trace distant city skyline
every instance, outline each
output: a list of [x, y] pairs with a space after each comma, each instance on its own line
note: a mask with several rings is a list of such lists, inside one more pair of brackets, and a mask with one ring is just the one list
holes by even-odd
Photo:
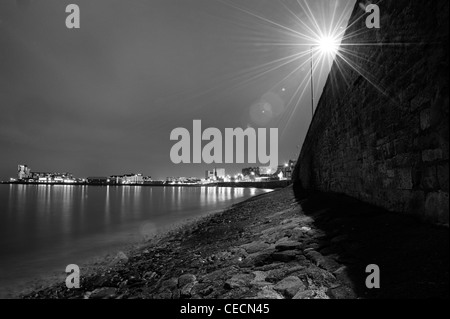
[[[297, 158], [311, 120], [308, 54], [311, 42], [305, 37], [318, 27], [328, 32], [345, 28], [356, 0], [302, 0], [298, 2], [253, 0], [246, 1], [174, 0], [131, 1], [112, 0], [76, 0], [81, 9], [81, 29], [70, 30], [65, 27], [65, 8], [71, 1], [0, 1], [0, 42], [2, 49], [0, 61], [0, 102], [2, 115], [0, 119], [0, 180], [7, 180], [11, 175], [11, 168], [22, 162], [45, 171], [70, 171], [76, 176], [110, 175], [119, 172], [140, 172], [160, 180], [170, 176], [203, 176], [206, 169], [213, 169], [215, 165], [195, 164], [175, 165], [170, 160], [170, 132], [177, 127], [190, 127], [193, 120], [202, 120], [203, 126], [219, 128], [279, 128], [279, 164]], [[314, 71], [315, 102], [319, 100], [331, 63], [320, 63]], [[230, 172], [239, 172], [241, 168], [252, 164], [218, 164]]]
[[224, 178], [230, 176], [235, 177], [239, 175], [249, 175], [252, 173], [258, 175], [270, 175], [275, 174], [281, 168], [293, 168], [295, 160], [291, 160], [287, 162], [277, 166], [279, 167], [259, 166], [243, 167], [238, 171], [226, 171], [226, 169], [217, 166], [212, 169], [209, 169], [203, 172], [203, 176], [190, 175], [168, 176], [161, 178], [154, 179], [151, 175], [145, 174], [138, 172], [132, 172], [116, 174], [111, 174], [83, 176], [77, 176], [69, 171], [59, 172], [54, 170], [44, 171], [40, 170], [36, 171], [26, 164], [18, 164], [17, 167], [16, 175], [10, 175], [8, 179], [0, 180], [0, 182], [6, 182], [18, 179], [18, 180], [22, 180], [30, 178], [47, 177], [49, 174], [71, 179], [88, 179], [94, 177], [116, 178], [141, 176], [145, 180], [157, 180], [162, 181], [177, 178], [199, 178], [197, 179]]

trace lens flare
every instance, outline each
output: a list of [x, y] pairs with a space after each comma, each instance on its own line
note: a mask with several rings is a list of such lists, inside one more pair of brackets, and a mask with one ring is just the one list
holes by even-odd
[[333, 55], [337, 53], [339, 49], [339, 44], [338, 40], [331, 36], [326, 36], [319, 39], [318, 44], [319, 50], [323, 53], [327, 54], [331, 54]]

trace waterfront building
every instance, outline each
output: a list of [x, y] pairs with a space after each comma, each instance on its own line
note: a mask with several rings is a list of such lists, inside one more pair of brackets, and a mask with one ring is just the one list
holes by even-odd
[[295, 167], [296, 161], [294, 161], [290, 160], [289, 162], [282, 165], [279, 165], [275, 174], [281, 179], [291, 179], [292, 175], [292, 173]]
[[269, 166], [266, 167], [259, 167], [259, 170], [258, 175], [263, 176], [269, 176], [273, 174], [273, 173], [277, 170]]
[[127, 174], [122, 177], [122, 184], [143, 184], [144, 182], [144, 178], [142, 174]]
[[168, 184], [188, 184], [186, 185], [201, 184], [202, 182], [202, 180], [196, 177], [167, 177], [166, 182]]
[[259, 176], [260, 175], [260, 171], [259, 167], [248, 167], [250, 168], [246, 168], [242, 169], [242, 175], [245, 177], [255, 176]]
[[39, 172], [32, 172], [30, 168], [26, 165], [18, 165], [18, 176], [17, 181], [22, 181], [20, 182], [26, 181], [31, 183], [35, 182], [44, 183], [74, 183], [75, 181], [71, 173]]
[[216, 168], [215, 170], [215, 174], [218, 179], [222, 179], [226, 178], [226, 170], [223, 168]]
[[122, 184], [122, 175], [113, 175], [108, 179], [110, 179], [110, 183], [113, 184]]
[[153, 181], [152, 177], [150, 176], [144, 176], [143, 179], [144, 184], [147, 183], [152, 183]]
[[223, 168], [215, 168], [212, 170], [207, 170], [205, 173], [205, 179], [208, 180], [222, 180], [226, 178], [226, 170]]
[[214, 170], [207, 170], [205, 173], [205, 179], [208, 180], [215, 179], [215, 174]]
[[114, 175], [110, 176], [110, 183], [113, 184], [117, 185], [126, 184], [131, 184], [135, 185], [136, 184], [142, 184], [149, 183], [153, 182], [151, 176], [144, 176], [141, 174], [128, 174], [126, 175]]
[[31, 176], [31, 169], [26, 165], [18, 165], [18, 179], [20, 180], [29, 179]]

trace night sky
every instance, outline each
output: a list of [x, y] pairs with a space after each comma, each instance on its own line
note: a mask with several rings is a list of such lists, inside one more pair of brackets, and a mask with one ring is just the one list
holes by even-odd
[[[170, 149], [176, 143], [170, 140], [171, 130], [183, 126], [192, 132], [192, 120], [201, 119], [203, 128], [216, 127], [224, 132], [224, 128], [279, 127], [279, 162], [296, 159], [311, 120], [308, 55], [297, 55], [308, 50], [311, 41], [297, 34], [312, 35], [308, 28], [326, 30], [345, 28], [356, 0], [301, 0], [297, 1], [253, 0], [27, 0], [1, 0], [0, 5], [0, 181], [16, 176], [17, 164], [28, 164], [33, 171], [72, 172], [76, 177], [107, 176], [115, 174], [142, 173], [157, 179], [169, 176], [204, 176], [204, 171], [215, 166], [225, 167], [230, 175], [251, 164], [217, 165], [195, 164], [175, 165], [170, 162]], [[81, 11], [81, 29], [66, 29], [66, 6], [71, 3], [79, 4]], [[323, 62], [314, 73], [316, 104], [321, 93], [330, 65]], [[273, 108], [262, 114], [267, 103]]]

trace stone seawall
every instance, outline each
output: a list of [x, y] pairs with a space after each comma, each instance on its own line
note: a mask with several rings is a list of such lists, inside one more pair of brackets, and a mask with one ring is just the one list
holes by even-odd
[[380, 2], [381, 29], [367, 29], [365, 22], [367, 16], [357, 1], [341, 50], [342, 57], [337, 57], [324, 89], [298, 161], [293, 180], [306, 189], [345, 194], [396, 212], [416, 214], [434, 223], [449, 225], [449, 127], [448, 123], [449, 99], [448, 69], [449, 5], [448, 0], [439, 0], [430, 2], [420, 1], [401, 0]]

